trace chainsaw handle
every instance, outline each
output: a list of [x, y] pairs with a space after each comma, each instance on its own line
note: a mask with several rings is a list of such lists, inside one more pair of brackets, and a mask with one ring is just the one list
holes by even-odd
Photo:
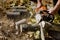
[[[51, 23], [54, 19], [54, 15], [50, 14], [49, 11], [45, 10], [41, 11], [41, 13], [46, 12], [46, 14], [49, 14], [46, 16], [47, 17], [46, 21], [47, 19], [50, 21], [47, 21]], [[50, 18], [51, 19], [49, 19], [49, 18]], [[45, 18], [45, 17], [44, 17], [44, 18]]]

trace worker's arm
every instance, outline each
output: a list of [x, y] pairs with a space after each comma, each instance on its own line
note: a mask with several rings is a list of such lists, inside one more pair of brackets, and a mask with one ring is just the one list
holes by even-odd
[[37, 0], [37, 7], [38, 9], [41, 5], [41, 1], [43, 0]]
[[53, 14], [59, 10], [60, 8], [60, 0], [58, 0], [56, 4], [53, 9], [49, 10], [49, 13]]

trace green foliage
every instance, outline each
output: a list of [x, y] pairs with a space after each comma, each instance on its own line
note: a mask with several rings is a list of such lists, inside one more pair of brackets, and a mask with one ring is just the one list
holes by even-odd
[[60, 16], [57, 12], [55, 15], [55, 18], [53, 22], [57, 24], [60, 24]]

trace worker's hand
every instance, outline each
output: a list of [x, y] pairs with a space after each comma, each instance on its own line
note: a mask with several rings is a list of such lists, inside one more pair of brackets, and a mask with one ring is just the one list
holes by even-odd
[[50, 14], [54, 15], [55, 11], [53, 8], [48, 10]]

